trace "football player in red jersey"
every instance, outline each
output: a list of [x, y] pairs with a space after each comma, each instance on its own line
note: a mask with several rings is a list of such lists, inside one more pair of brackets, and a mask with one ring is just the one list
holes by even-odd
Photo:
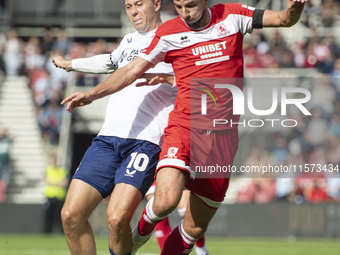
[[[210, 128], [207, 123], [200, 121], [190, 124], [190, 79], [195, 78], [206, 79], [227, 78], [243, 78], [243, 64], [242, 41], [244, 35], [255, 29], [260, 29], [264, 27], [290, 27], [297, 23], [303, 10], [306, 0], [288, 0], [287, 8], [280, 11], [260, 10], [241, 4], [219, 4], [208, 9], [208, 0], [173, 0], [179, 17], [164, 23], [158, 28], [152, 41], [145, 51], [130, 64], [120, 69], [106, 80], [88, 92], [76, 92], [65, 99], [62, 103], [68, 103], [66, 110], [72, 111], [77, 107], [86, 105], [97, 99], [123, 89], [150, 68], [161, 61], [172, 64], [178, 89], [178, 94], [175, 107], [169, 118], [169, 123], [165, 131], [165, 140], [157, 168], [155, 197], [149, 201], [133, 234], [133, 245], [132, 254], [148, 240], [156, 224], [164, 218], [175, 209], [180, 200], [184, 186], [191, 191], [189, 204], [182, 222], [172, 232], [167, 239], [161, 254], [166, 255], [189, 254], [196, 241], [207, 229], [209, 223], [223, 200], [229, 184], [229, 178], [195, 178], [195, 172], [191, 165], [209, 165], [217, 163], [224, 166], [232, 165], [237, 149], [238, 140], [237, 127], [228, 127]], [[237, 121], [237, 117], [232, 116], [232, 104], [225, 109], [221, 118]], [[225, 99], [232, 97], [227, 93], [220, 98]]]

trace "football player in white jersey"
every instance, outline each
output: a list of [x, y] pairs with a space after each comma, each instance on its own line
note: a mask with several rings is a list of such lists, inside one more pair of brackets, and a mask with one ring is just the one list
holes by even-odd
[[[229, 78], [236, 80], [243, 77], [243, 64], [242, 41], [243, 35], [257, 28], [270, 27], [290, 27], [297, 23], [304, 8], [304, 3], [309, 0], [288, 0], [286, 9], [281, 11], [263, 10], [258, 10], [249, 6], [240, 4], [218, 4], [208, 9], [208, 0], [173, 0], [179, 17], [164, 23], [159, 27], [148, 47], [130, 64], [120, 69], [90, 91], [84, 92], [76, 92], [64, 99], [61, 104], [68, 103], [66, 109], [71, 112], [77, 107], [87, 105], [100, 98], [120, 91], [156, 64], [162, 61], [172, 63], [176, 78], [178, 93], [175, 106], [169, 117], [169, 124], [165, 130], [165, 138], [157, 169], [155, 198], [149, 201], [145, 209], [137, 227], [134, 231], [134, 244], [132, 254], [149, 239], [156, 224], [163, 219], [176, 208], [182, 195], [184, 186], [191, 191], [188, 207], [185, 213], [184, 220], [171, 232], [164, 245], [161, 255], [178, 255], [190, 253], [197, 239], [206, 231], [210, 221], [216, 212], [223, 200], [229, 184], [229, 177], [195, 178], [195, 172], [190, 165], [206, 166], [219, 164], [225, 166], [232, 165], [238, 144], [237, 127], [231, 127], [227, 129], [215, 129], [211, 131], [211, 122], [197, 121], [192, 127], [190, 111], [190, 90], [192, 78], [203, 79]], [[237, 120], [237, 116], [232, 115], [233, 109], [231, 104], [225, 104], [227, 108], [223, 108], [221, 115]], [[224, 90], [221, 98], [231, 102], [231, 94]], [[214, 114], [219, 114], [215, 109]]]
[[[88, 218], [103, 198], [111, 195], [107, 211], [107, 215], [110, 232], [109, 237], [109, 246], [111, 255], [117, 254], [130, 254], [132, 245], [132, 238], [130, 226], [130, 220], [135, 210], [154, 180], [155, 168], [159, 158], [160, 146], [160, 141], [168, 121], [168, 115], [172, 108], [178, 91], [167, 84], [160, 84], [156, 86], [137, 88], [133, 85], [110, 97], [107, 107], [105, 121], [98, 135], [93, 141], [84, 156], [71, 182], [61, 215], [68, 245], [72, 255], [92, 255], [97, 253], [93, 234]], [[137, 31], [125, 36], [117, 49], [110, 54], [104, 54], [86, 58], [67, 60], [60, 56], [54, 58], [53, 63], [58, 67], [68, 71], [75, 71], [91, 73], [111, 73], [132, 61], [147, 45], [161, 21], [159, 10], [161, 4], [161, 0], [125, 0], [125, 6], [126, 12], [131, 22]], [[170, 64], [160, 63], [150, 72], [166, 73], [170, 76], [173, 72]]]

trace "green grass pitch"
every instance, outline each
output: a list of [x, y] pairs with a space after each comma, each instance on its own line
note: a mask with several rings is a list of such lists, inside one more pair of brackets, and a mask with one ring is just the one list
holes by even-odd
[[[340, 239], [314, 239], [274, 238], [219, 238], [207, 237], [207, 244], [211, 255], [340, 255]], [[0, 234], [0, 255], [69, 255], [70, 253], [63, 235], [28, 235]], [[136, 254], [141, 255], [158, 255], [159, 251], [158, 246], [154, 238], [152, 239]], [[107, 237], [96, 237], [98, 255], [108, 255], [107, 241]], [[195, 254], [193, 251], [191, 254]]]

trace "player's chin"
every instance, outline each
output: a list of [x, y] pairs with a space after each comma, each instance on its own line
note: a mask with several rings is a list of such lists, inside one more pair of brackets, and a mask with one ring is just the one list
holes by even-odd
[[201, 20], [200, 18], [196, 18], [196, 19], [185, 20], [186, 24], [194, 26], [199, 24]]
[[186, 20], [185, 19], [185, 23], [189, 25], [192, 24], [193, 24], [197, 21], [190, 19]]
[[134, 25], [135, 29], [139, 32], [142, 33], [147, 32], [147, 31], [146, 27], [142, 24], [138, 24], [140, 25]]

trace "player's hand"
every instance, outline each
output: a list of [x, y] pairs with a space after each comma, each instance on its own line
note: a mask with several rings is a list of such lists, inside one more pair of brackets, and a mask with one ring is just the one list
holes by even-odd
[[94, 99], [90, 92], [76, 92], [72, 94], [64, 99], [61, 103], [63, 105], [67, 103], [68, 103], [66, 109], [68, 112], [72, 113], [76, 107], [79, 107], [87, 105], [92, 103]]
[[288, 4], [288, 9], [292, 7], [297, 4], [301, 4], [303, 5], [307, 2], [309, 1], [307, 0], [288, 0], [287, 6]]
[[65, 71], [69, 72], [75, 70], [72, 67], [72, 62], [71, 60], [67, 60], [65, 59], [61, 56], [57, 56], [52, 59], [52, 63], [58, 68], [64, 69]]
[[151, 85], [156, 85], [162, 83], [166, 83], [172, 86], [174, 85], [174, 76], [166, 74], [156, 73], [145, 73], [139, 77], [145, 79], [145, 81], [143, 82], [138, 82], [136, 85], [137, 87]]
[[296, 21], [296, 22], [293, 23], [295, 24], [300, 17], [301, 13], [303, 12], [305, 3], [309, 1], [307, 0], [288, 0], [287, 4], [287, 8], [291, 16], [293, 17], [297, 15], [298, 17]]

